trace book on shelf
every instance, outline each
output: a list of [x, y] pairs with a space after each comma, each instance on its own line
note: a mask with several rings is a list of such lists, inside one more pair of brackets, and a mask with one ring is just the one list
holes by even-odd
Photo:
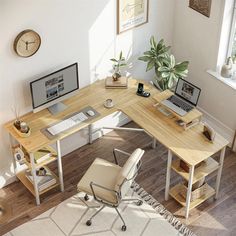
[[46, 148], [41, 148], [43, 149], [40, 149], [34, 153], [35, 164], [36, 163], [38, 164], [41, 163], [46, 160], [50, 157], [52, 156], [52, 154], [50, 150]]
[[[55, 178], [49, 170], [50, 169], [45, 168], [46, 172], [46, 174], [41, 176], [37, 175], [36, 176], [36, 183], [37, 181], [39, 191], [42, 191], [49, 187], [53, 185], [57, 182]], [[30, 170], [26, 170], [25, 174], [28, 180], [33, 184], [33, 177]]]

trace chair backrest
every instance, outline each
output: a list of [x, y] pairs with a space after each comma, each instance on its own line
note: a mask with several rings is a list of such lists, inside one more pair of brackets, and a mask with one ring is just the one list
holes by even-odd
[[117, 177], [115, 188], [115, 190], [119, 192], [120, 191], [122, 197], [125, 196], [136, 176], [137, 172], [140, 162], [140, 160], [144, 153], [144, 150], [143, 150], [139, 148], [132, 153], [124, 165], [121, 169], [120, 172]]

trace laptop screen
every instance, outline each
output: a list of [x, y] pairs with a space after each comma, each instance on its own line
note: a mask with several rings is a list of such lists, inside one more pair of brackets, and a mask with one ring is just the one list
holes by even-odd
[[182, 98], [183, 99], [195, 106], [196, 106], [200, 95], [201, 89], [197, 87], [185, 80], [181, 79], [179, 79], [176, 87], [175, 94]]

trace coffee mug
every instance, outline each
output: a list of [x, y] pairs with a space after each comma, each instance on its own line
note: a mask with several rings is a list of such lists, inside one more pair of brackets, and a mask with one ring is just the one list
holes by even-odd
[[106, 107], [113, 107], [113, 100], [111, 99], [107, 99], [104, 104]]

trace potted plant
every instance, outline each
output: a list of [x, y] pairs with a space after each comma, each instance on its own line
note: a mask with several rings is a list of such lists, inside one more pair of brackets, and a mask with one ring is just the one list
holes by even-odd
[[154, 79], [154, 84], [162, 90], [171, 89], [175, 86], [179, 78], [182, 78], [187, 76], [188, 72], [188, 66], [189, 62], [187, 61], [182, 62], [176, 64], [174, 56], [168, 52], [170, 48], [170, 46], [166, 46], [163, 39], [161, 39], [157, 44], [154, 37], [152, 36], [150, 40], [151, 49], [148, 51], [144, 52], [143, 56], [139, 57], [139, 61], [140, 60], [147, 62], [147, 66], [146, 71], [148, 71], [154, 68], [155, 70], [156, 77]]
[[114, 73], [113, 71], [112, 77], [114, 81], [117, 81], [121, 76], [121, 70], [120, 72], [121, 67], [123, 67], [127, 65], [125, 58], [124, 56], [123, 58], [123, 55], [122, 50], [119, 55], [119, 58], [118, 59], [114, 58], [110, 59], [113, 63], [114, 61], [113, 67]]

